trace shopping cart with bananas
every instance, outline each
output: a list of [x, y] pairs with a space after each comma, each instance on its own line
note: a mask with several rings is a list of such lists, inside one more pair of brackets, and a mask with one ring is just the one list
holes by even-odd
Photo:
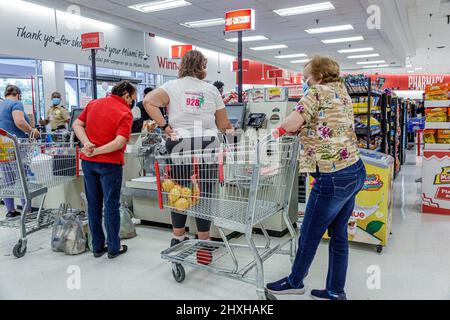
[[[35, 232], [50, 226], [56, 217], [55, 210], [43, 210], [44, 200], [49, 189], [63, 184], [77, 177], [79, 172], [78, 155], [78, 146], [72, 143], [54, 142], [50, 143], [29, 139], [20, 139], [0, 128], [0, 198], [5, 199], [22, 199], [23, 211], [19, 219], [0, 219], [0, 227], [18, 229], [20, 233], [20, 239], [13, 249], [13, 255], [18, 258], [24, 257], [27, 249], [27, 236]], [[32, 200], [41, 196], [40, 206], [38, 212], [31, 212]]]
[[[197, 150], [156, 157], [155, 166], [160, 207], [197, 218], [209, 220], [218, 228], [222, 241], [187, 240], [161, 252], [162, 259], [172, 262], [172, 271], [175, 281], [182, 283], [185, 279], [185, 266], [208, 271], [230, 278], [256, 285], [256, 292], [259, 299], [276, 299], [264, 289], [264, 278], [263, 263], [276, 253], [289, 255], [292, 263], [296, 252], [296, 232], [288, 216], [288, 211], [297, 165], [299, 142], [297, 137], [286, 137], [283, 129], [278, 129], [260, 140], [250, 140], [244, 139], [238, 144], [223, 143], [220, 148]], [[284, 220], [288, 228], [290, 237], [273, 246], [268, 233], [262, 223], [279, 212], [283, 212]], [[245, 243], [230, 242], [222, 229], [235, 231], [245, 235]], [[254, 240], [254, 228], [259, 228], [264, 236], [265, 244], [257, 245]]]

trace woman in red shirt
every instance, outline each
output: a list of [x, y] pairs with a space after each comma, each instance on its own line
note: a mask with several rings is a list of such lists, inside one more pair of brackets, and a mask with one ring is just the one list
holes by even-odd
[[[73, 125], [73, 129], [84, 147], [81, 156], [88, 207], [89, 226], [92, 235], [94, 256], [98, 258], [102, 256], [107, 252], [110, 259], [117, 257], [127, 251], [127, 246], [120, 244], [120, 196], [122, 181], [125, 149], [131, 133], [133, 118], [131, 109], [136, 99], [137, 90], [130, 82], [121, 81], [113, 88], [111, 96], [90, 102]], [[106, 242], [102, 226], [103, 204], [107, 238]]]

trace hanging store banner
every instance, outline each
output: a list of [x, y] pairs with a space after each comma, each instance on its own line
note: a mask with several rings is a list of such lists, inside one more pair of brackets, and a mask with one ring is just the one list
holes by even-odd
[[383, 88], [392, 88], [396, 90], [409, 90], [424, 91], [426, 86], [429, 85], [439, 83], [450, 83], [450, 75], [428, 74], [412, 74], [399, 75], [381, 74], [376, 74], [374, 75], [370, 75], [373, 81], [377, 81], [379, 79], [384, 79], [385, 81]]

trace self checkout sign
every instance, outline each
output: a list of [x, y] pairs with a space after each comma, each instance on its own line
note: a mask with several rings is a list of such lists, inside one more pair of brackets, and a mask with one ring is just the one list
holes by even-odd
[[227, 12], [226, 11], [225, 18], [226, 21], [225, 26], [225, 32], [249, 31], [255, 31], [255, 13], [254, 9], [243, 9]]

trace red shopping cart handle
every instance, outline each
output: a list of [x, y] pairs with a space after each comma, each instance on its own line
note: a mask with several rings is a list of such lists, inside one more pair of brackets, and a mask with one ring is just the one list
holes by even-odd
[[276, 129], [272, 132], [272, 136], [276, 139], [277, 139], [285, 135], [286, 135], [287, 131], [284, 128], [280, 127]]
[[5, 136], [7, 136], [7, 132], [3, 129], [0, 129], [0, 135]]

